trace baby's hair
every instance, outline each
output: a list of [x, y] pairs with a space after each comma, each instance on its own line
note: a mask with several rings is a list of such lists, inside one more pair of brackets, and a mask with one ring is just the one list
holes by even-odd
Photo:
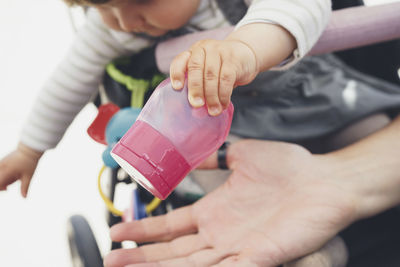
[[104, 4], [108, 2], [110, 2], [110, 0], [64, 0], [65, 3], [70, 6], [76, 6], [74, 5], [85, 6], [96, 5], [100, 4]]

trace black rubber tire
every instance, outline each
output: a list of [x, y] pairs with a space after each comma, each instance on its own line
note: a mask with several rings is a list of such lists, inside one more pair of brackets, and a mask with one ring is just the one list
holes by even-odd
[[68, 238], [73, 267], [103, 267], [103, 260], [95, 238], [90, 226], [87, 221], [83, 216], [79, 215], [75, 215], [69, 218], [67, 226], [68, 234]]

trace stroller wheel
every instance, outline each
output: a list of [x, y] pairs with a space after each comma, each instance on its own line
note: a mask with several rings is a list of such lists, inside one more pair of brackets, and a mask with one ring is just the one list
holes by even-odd
[[87, 221], [83, 216], [79, 215], [75, 215], [69, 218], [67, 227], [68, 233], [68, 238], [73, 267], [103, 267], [103, 262], [96, 240], [92, 231]]

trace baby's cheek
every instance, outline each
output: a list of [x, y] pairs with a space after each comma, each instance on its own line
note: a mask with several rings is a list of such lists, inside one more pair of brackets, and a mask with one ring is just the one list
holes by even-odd
[[96, 8], [100, 14], [105, 25], [110, 28], [117, 31], [122, 31], [122, 29], [121, 29], [117, 19], [111, 12], [104, 8]]

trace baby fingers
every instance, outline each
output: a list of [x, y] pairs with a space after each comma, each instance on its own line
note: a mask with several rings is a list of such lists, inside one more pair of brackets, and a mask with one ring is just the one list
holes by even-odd
[[189, 51], [185, 51], [176, 56], [172, 62], [170, 66], [170, 75], [172, 83], [172, 85], [175, 90], [179, 90], [182, 89], [185, 81], [185, 74], [187, 69], [187, 65], [191, 54]]
[[[207, 104], [208, 111], [210, 115], [215, 116], [221, 113], [222, 107], [219, 96], [219, 80], [221, 64], [220, 54], [214, 49], [209, 49], [205, 55], [205, 61], [203, 75], [203, 80], [204, 82], [203, 89], [205, 97], [205, 100]], [[198, 92], [189, 90], [190, 94], [195, 94]]]
[[231, 64], [228, 64], [224, 61], [221, 68], [220, 72], [219, 83], [219, 99], [223, 109], [227, 108], [230, 102], [231, 97], [233, 88], [235, 86], [236, 78], [236, 72], [232, 66]]
[[205, 104], [204, 97], [204, 73], [206, 58], [205, 50], [200, 46], [194, 46], [191, 50], [191, 55], [189, 59], [187, 67], [188, 69], [188, 96], [190, 104], [194, 107], [200, 107]]
[[223, 109], [227, 108], [229, 104], [231, 95], [236, 77], [235, 67], [230, 58], [230, 52], [225, 50], [226, 46], [221, 45], [221, 41], [215, 41], [209, 40], [199, 42], [191, 48], [191, 55], [188, 61], [188, 77], [189, 101], [193, 107], [200, 107], [206, 103], [209, 114], [213, 116], [219, 115]]

